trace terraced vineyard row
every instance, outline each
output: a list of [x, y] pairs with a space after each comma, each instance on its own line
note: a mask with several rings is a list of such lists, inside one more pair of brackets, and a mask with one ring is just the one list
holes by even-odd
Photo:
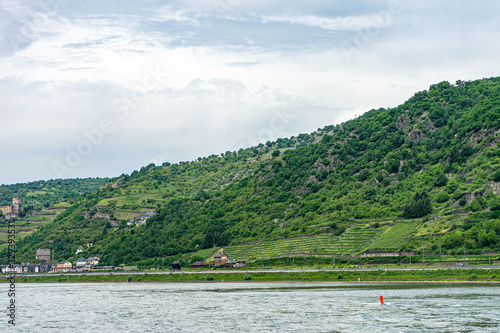
[[228, 247], [224, 248], [224, 252], [231, 258], [238, 260], [255, 260], [262, 257], [267, 258], [297, 254], [324, 255], [330, 254], [333, 247], [334, 236], [330, 234], [323, 234], [307, 237], [302, 237], [287, 239], [261, 242], [254, 244]]
[[369, 249], [394, 250], [399, 248], [406, 242], [407, 238], [411, 231], [419, 225], [420, 221], [406, 221], [404, 222], [399, 222], [385, 231], [378, 239], [369, 246]]
[[231, 258], [238, 260], [256, 260], [262, 257], [265, 258], [277, 257], [289, 255], [331, 255], [334, 249], [336, 255], [345, 256], [351, 256], [354, 252], [359, 253], [365, 250], [383, 230], [363, 227], [355, 227], [348, 230], [340, 237], [336, 237], [330, 234], [324, 234], [307, 237], [301, 237], [279, 240], [262, 242], [254, 244], [228, 247], [224, 248], [224, 252]]
[[349, 256], [354, 254], [352, 253], [359, 253], [364, 251], [376, 238], [383, 230], [379, 228], [354, 227], [350, 229], [341, 236], [335, 243], [335, 253], [341, 256]]

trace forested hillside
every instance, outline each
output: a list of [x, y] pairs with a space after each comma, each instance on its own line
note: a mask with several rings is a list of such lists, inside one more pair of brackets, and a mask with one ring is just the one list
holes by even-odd
[[[36, 248], [52, 248], [60, 259], [74, 258], [74, 249], [91, 239], [96, 243], [83, 254], [100, 254], [103, 260], [126, 263], [144, 259], [193, 252], [195, 257], [206, 257], [212, 248], [225, 247], [225, 252], [243, 259], [251, 259], [264, 253], [269, 257], [282, 256], [291, 251], [313, 254], [329, 254], [333, 248], [340, 254], [361, 253], [370, 250], [415, 250], [422, 247], [435, 251], [439, 245], [445, 253], [459, 253], [466, 250], [473, 253], [500, 249], [500, 130], [500, 77], [469, 82], [441, 83], [433, 85], [428, 90], [417, 93], [402, 105], [388, 109], [371, 110], [360, 117], [336, 126], [328, 126], [313, 133], [267, 143], [237, 152], [229, 152], [178, 164], [150, 165], [128, 175], [122, 175], [98, 191], [75, 198], [74, 204], [52, 222], [18, 243], [18, 257], [25, 261], [32, 259]], [[156, 215], [140, 226], [128, 226], [125, 222], [148, 211], [155, 211]]]
[[[21, 195], [22, 199], [22, 210], [20, 213], [21, 220], [15, 222], [17, 232], [16, 237], [19, 240], [34, 232], [40, 227], [48, 223], [54, 219], [56, 215], [70, 205], [72, 196], [75, 197], [85, 193], [93, 192], [105, 184], [109, 180], [105, 178], [87, 178], [85, 179], [74, 179], [39, 181], [9, 185], [0, 185], [0, 205], [10, 206], [12, 203], [13, 195]], [[7, 247], [8, 243], [8, 222], [0, 215], [0, 249]], [[68, 199], [70, 201], [63, 204], [55, 204]]]
[[75, 197], [85, 193], [93, 192], [108, 182], [108, 178], [87, 178], [85, 179], [62, 179], [43, 181], [37, 181], [33, 182], [8, 185], [0, 185], [0, 206], [5, 205], [11, 205], [13, 195], [22, 195], [23, 206], [30, 206], [34, 208], [47, 207], [52, 203], [63, 201], [71, 197]]

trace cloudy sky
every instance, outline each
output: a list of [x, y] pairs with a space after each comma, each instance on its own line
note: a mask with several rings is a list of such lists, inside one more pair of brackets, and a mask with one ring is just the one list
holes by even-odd
[[115, 176], [132, 171], [150, 163], [177, 162], [251, 146], [268, 140], [311, 132], [326, 125], [341, 123], [373, 108], [398, 106], [415, 93], [441, 81], [471, 80], [500, 75], [500, 31], [500, 3], [496, 1], [418, 1], [414, 0], [332, 1], [259, 0], [97, 1], [46, 0], [34, 1], [1, 0], [0, 8], [0, 185], [44, 179], [106, 176]]

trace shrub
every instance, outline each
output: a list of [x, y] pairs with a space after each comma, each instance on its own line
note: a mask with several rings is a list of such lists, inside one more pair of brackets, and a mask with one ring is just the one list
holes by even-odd
[[438, 203], [442, 203], [447, 201], [449, 200], [449, 196], [448, 193], [444, 192], [441, 192], [436, 195], [436, 200]]
[[448, 179], [444, 173], [441, 173], [437, 175], [434, 181], [434, 185], [437, 187], [441, 187], [446, 185], [448, 181]]
[[500, 198], [495, 198], [490, 201], [489, 205], [492, 211], [499, 211], [500, 209]]
[[472, 280], [476, 280], [477, 279], [477, 275], [473, 273], [474, 274], [471, 274], [469, 279]]
[[500, 182], [500, 170], [496, 171], [495, 173], [493, 173], [492, 177], [493, 181], [498, 182]]
[[244, 276], [244, 280], [251, 280], [252, 278], [250, 274], [245, 274]]
[[475, 212], [479, 211], [481, 208], [480, 206], [475, 199], [474, 199], [471, 204], [471, 210]]
[[337, 279], [339, 280], [343, 279], [343, 275], [342, 274], [338, 274]]
[[207, 281], [212, 281], [214, 279], [213, 276], [209, 275], [206, 275], [205, 278]]
[[132, 276], [128, 276], [127, 278], [127, 282], [130, 282], [134, 279], [133, 278]]

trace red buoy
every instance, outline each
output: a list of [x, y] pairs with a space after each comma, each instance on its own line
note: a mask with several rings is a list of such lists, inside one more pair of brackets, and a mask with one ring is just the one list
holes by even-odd
[[384, 304], [383, 297], [381, 294], [380, 299], [380, 303], [383, 304]]

